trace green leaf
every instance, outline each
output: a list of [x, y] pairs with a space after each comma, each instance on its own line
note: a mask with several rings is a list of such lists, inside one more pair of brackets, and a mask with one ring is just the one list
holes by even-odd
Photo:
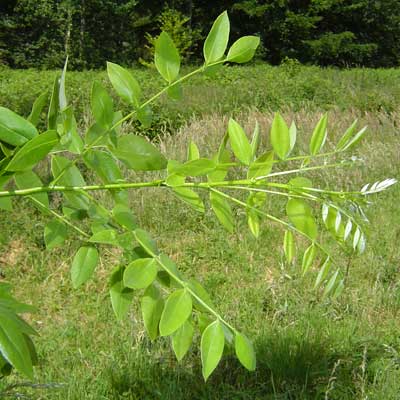
[[258, 121], [256, 119], [255, 127], [253, 133], [251, 142], [252, 156], [252, 161], [256, 158], [256, 154], [260, 144], [261, 139], [260, 136], [260, 130]]
[[206, 175], [211, 172], [214, 171], [217, 165], [215, 161], [210, 159], [202, 158], [197, 159], [188, 161], [185, 163], [173, 169], [171, 172], [182, 175], [187, 176], [201, 176]]
[[230, 118], [228, 126], [229, 137], [232, 149], [235, 155], [243, 164], [248, 165], [252, 162], [252, 150], [251, 146], [243, 129], [237, 122]]
[[[79, 170], [76, 166], [71, 164], [71, 161], [64, 157], [53, 154], [51, 162], [51, 170], [54, 178], [56, 178], [62, 173], [62, 177], [57, 181], [61, 185], [76, 187], [84, 186], [86, 184]], [[89, 201], [84, 195], [75, 193], [70, 191], [67, 191], [62, 194], [64, 195], [70, 205], [77, 209], [89, 210]]]
[[230, 25], [228, 15], [226, 11], [218, 16], [213, 25], [204, 43], [203, 51], [206, 65], [220, 60], [223, 56], [226, 50], [229, 38]]
[[123, 176], [121, 171], [113, 157], [109, 153], [104, 151], [96, 150], [91, 149], [85, 153], [83, 157], [87, 166], [95, 172], [104, 183], [117, 183], [123, 181]]
[[58, 131], [61, 137], [60, 146], [56, 148], [62, 150], [67, 150], [73, 153], [77, 154], [81, 154], [83, 150], [83, 141], [81, 137], [78, 132], [77, 124], [74, 115], [72, 106], [69, 106], [61, 111], [61, 124], [58, 125]]
[[164, 306], [164, 302], [162, 298], [158, 289], [153, 285], [152, 285], [147, 288], [141, 301], [141, 307], [145, 328], [151, 340], [155, 340], [158, 336], [159, 330], [159, 324], [161, 316], [163, 312]]
[[99, 258], [98, 252], [96, 248], [91, 246], [82, 246], [76, 253], [72, 263], [71, 272], [71, 277], [73, 286], [75, 289], [87, 281], [92, 275], [98, 262]]
[[190, 161], [196, 160], [200, 158], [200, 153], [198, 148], [196, 144], [192, 141], [191, 141], [188, 148], [188, 152], [187, 157], [189, 162]]
[[310, 151], [311, 155], [315, 155], [320, 152], [320, 151], [324, 144], [326, 140], [327, 134], [327, 114], [325, 114], [320, 120], [314, 130], [311, 138], [310, 145]]
[[172, 190], [177, 197], [185, 202], [189, 205], [195, 210], [199, 212], [204, 213], [205, 209], [203, 201], [197, 193], [191, 189], [187, 188], [173, 188]]
[[324, 298], [329, 295], [334, 288], [340, 271], [339, 268], [331, 277], [327, 283], [323, 293], [323, 296]]
[[357, 118], [352, 124], [345, 132], [339, 141], [336, 146], [336, 151], [342, 151], [353, 135], [357, 124], [358, 122]]
[[256, 367], [256, 357], [254, 349], [252, 344], [250, 340], [244, 335], [238, 332], [237, 332], [235, 336], [235, 351], [238, 358], [241, 363], [244, 367], [250, 371], [254, 371]]
[[266, 198], [266, 194], [261, 192], [256, 193], [254, 192], [248, 196], [247, 201], [247, 206], [246, 210], [247, 218], [248, 225], [251, 232], [255, 238], [258, 238], [260, 233], [260, 218], [257, 212], [256, 208], [262, 206]]
[[134, 216], [130, 208], [124, 205], [118, 204], [117, 204], [112, 211], [113, 216], [118, 223], [124, 227], [130, 230], [135, 230], [137, 227], [136, 221]]
[[200, 311], [205, 312], [209, 312], [209, 310], [202, 302], [206, 304], [206, 305], [211, 308], [215, 308], [208, 293], [200, 283], [194, 279], [190, 279], [188, 283], [188, 286], [192, 291], [201, 301], [200, 301], [193, 296], [193, 303], [194, 307]]
[[67, 229], [65, 225], [56, 219], [55, 219], [46, 224], [44, 231], [44, 239], [46, 247], [49, 250], [54, 248], [63, 244], [67, 237]]
[[153, 118], [153, 113], [151, 107], [148, 105], [140, 107], [137, 111], [137, 115], [136, 113], [138, 119], [144, 128], [148, 128], [151, 126]]
[[139, 107], [140, 104], [141, 90], [139, 85], [135, 78], [125, 69], [117, 64], [107, 62], [107, 68], [108, 76], [112, 85], [118, 94], [121, 98], [129, 103]]
[[47, 91], [43, 93], [34, 101], [31, 112], [27, 119], [30, 122], [35, 126], [37, 126], [43, 109], [47, 102], [48, 98], [48, 93]]
[[110, 282], [110, 289], [109, 291], [113, 310], [118, 320], [123, 320], [128, 312], [132, 302], [134, 293], [133, 289], [126, 288], [123, 283], [123, 276], [125, 268], [121, 266], [114, 269], [111, 275]]
[[289, 219], [298, 230], [308, 236], [310, 239], [315, 240], [318, 234], [317, 227], [316, 223], [313, 217], [311, 207], [307, 203], [302, 200], [298, 199], [290, 199], [287, 204], [286, 209], [287, 214]]
[[103, 229], [97, 232], [96, 232], [90, 237], [89, 242], [94, 243], [99, 243], [103, 244], [116, 245], [117, 243], [117, 232], [113, 229]]
[[309, 193], [308, 191], [303, 189], [304, 188], [311, 188], [312, 186], [312, 181], [309, 179], [304, 177], [298, 176], [300, 177], [293, 178], [287, 183], [291, 186], [290, 191], [292, 193]]
[[118, 143], [115, 149], [109, 149], [113, 154], [129, 168], [138, 171], [160, 170], [165, 169], [167, 165], [167, 161], [157, 148], [145, 139], [142, 137], [131, 134], [129, 134], [118, 139]]
[[295, 146], [297, 134], [297, 128], [295, 122], [293, 121], [289, 129], [289, 141], [290, 145], [289, 146], [289, 150], [288, 154], [290, 154]]
[[326, 227], [331, 234], [335, 237], [339, 239], [343, 238], [344, 236], [345, 229], [343, 225], [342, 223], [341, 225], [341, 215], [339, 211], [333, 207], [329, 207], [325, 205], [323, 219]]
[[124, 275], [123, 281], [125, 286], [134, 289], [142, 289], [148, 287], [155, 280], [158, 271], [157, 266], [155, 259], [151, 258], [141, 258], [131, 262], [125, 270]]
[[260, 231], [260, 220], [259, 216], [255, 210], [251, 209], [247, 209], [246, 212], [248, 225], [251, 232], [256, 239], [259, 237]]
[[38, 133], [34, 125], [12, 111], [4, 107], [0, 107], [0, 141], [2, 141], [13, 146], [21, 146], [38, 135]]
[[93, 84], [91, 94], [91, 109], [94, 117], [97, 123], [104, 128], [109, 129], [112, 125], [114, 116], [113, 103], [112, 99], [107, 92], [100, 83], [95, 81]]
[[[178, 269], [177, 268], [176, 264], [167, 256], [165, 254], [161, 254], [158, 260], [159, 264], [163, 267], [164, 271], [165, 269], [173, 280], [175, 277], [179, 279], [181, 278], [181, 276]], [[178, 286], [179, 284], [180, 283], [176, 282]]]
[[53, 88], [52, 93], [50, 99], [50, 103], [48, 111], [47, 120], [47, 126], [49, 130], [56, 130], [57, 128], [57, 119], [59, 108], [58, 95], [59, 97], [59, 90], [58, 77], [55, 77], [53, 85]]
[[0, 310], [0, 351], [2, 355], [15, 369], [31, 379], [33, 379], [33, 367], [29, 348], [24, 336], [24, 332], [21, 330], [17, 315], [2, 307]]
[[186, 320], [184, 324], [176, 331], [172, 334], [172, 347], [178, 361], [181, 361], [189, 349], [192, 343], [193, 338], [194, 330], [193, 326], [189, 320]]
[[164, 309], [162, 313], [159, 327], [161, 336], [167, 336], [173, 333], [182, 326], [191, 314], [192, 310], [192, 300], [190, 294], [184, 289], [179, 289], [171, 294], [168, 298], [165, 305]]
[[330, 267], [330, 260], [329, 255], [325, 260], [321, 267], [316, 279], [314, 286], [314, 289], [317, 289], [321, 284], [326, 277], [329, 271]]
[[296, 249], [295, 243], [292, 231], [288, 230], [286, 230], [284, 236], [284, 253], [288, 264], [291, 264], [293, 260], [295, 255]]
[[217, 366], [222, 356], [224, 348], [225, 341], [224, 334], [220, 321], [216, 320], [207, 327], [204, 331], [202, 335], [201, 342], [201, 349], [202, 371], [205, 382]]
[[183, 96], [183, 92], [182, 85], [178, 83], [174, 83], [174, 84], [168, 87], [166, 92], [168, 97], [173, 100], [175, 101], [179, 101], [182, 100]]
[[[14, 177], [16, 185], [19, 189], [24, 189], [43, 186], [43, 184], [39, 177], [32, 171], [24, 171], [26, 172], [16, 173]], [[47, 192], [39, 193], [28, 196], [34, 199], [46, 208], [49, 209], [49, 202]]]
[[155, 52], [154, 59], [156, 67], [161, 76], [168, 82], [171, 83], [176, 79], [179, 73], [180, 65], [180, 57], [177, 49], [173, 41], [170, 37], [166, 32], [162, 32], [158, 38], [155, 42]]
[[247, 174], [248, 179], [256, 178], [266, 176], [271, 172], [273, 166], [274, 160], [274, 152], [271, 151], [263, 154], [257, 158], [254, 162], [251, 163]]
[[255, 36], [243, 36], [233, 43], [229, 50], [227, 57], [227, 61], [238, 63], [244, 63], [250, 61], [254, 56], [256, 50], [260, 42], [260, 38]]
[[271, 127], [270, 138], [272, 146], [275, 152], [278, 156], [282, 160], [286, 159], [288, 154], [289, 154], [291, 142], [290, 133], [285, 121], [279, 113], [276, 113]]
[[[12, 204], [11, 197], [3, 197], [5, 198], [0, 198], [0, 209], [2, 209], [8, 211], [12, 211]], [[6, 190], [6, 186], [9, 181], [13, 178], [13, 175], [2, 175], [4, 176], [0, 176], [0, 190]]]
[[234, 220], [231, 207], [227, 199], [222, 196], [218, 193], [214, 192], [210, 192], [210, 200], [211, 206], [216, 216], [220, 222], [225, 228], [228, 232], [233, 233], [234, 229]]
[[316, 252], [316, 247], [313, 242], [306, 250], [305, 250], [302, 261], [302, 268], [303, 276], [305, 275], [311, 266], [315, 258]]
[[332, 296], [333, 299], [335, 299], [340, 296], [344, 289], [344, 281], [342, 278], [338, 283], [336, 287]]
[[65, 82], [67, 69], [68, 61], [68, 56], [67, 56], [59, 83], [59, 107], [61, 111], [62, 111], [68, 107], [65, 91]]
[[367, 129], [367, 126], [366, 126], [360, 130], [355, 136], [346, 143], [341, 151], [343, 151], [347, 150], [357, 144], [362, 138], [365, 134]]
[[156, 245], [154, 241], [146, 231], [142, 229], [139, 228], [134, 231], [134, 236], [137, 241], [143, 248], [147, 253], [153, 257], [158, 254], [158, 250]]
[[47, 131], [32, 139], [23, 146], [13, 157], [8, 165], [7, 164], [6, 170], [11, 171], [24, 171], [30, 169], [34, 166], [46, 156], [59, 141], [59, 138], [57, 132], [53, 130]]

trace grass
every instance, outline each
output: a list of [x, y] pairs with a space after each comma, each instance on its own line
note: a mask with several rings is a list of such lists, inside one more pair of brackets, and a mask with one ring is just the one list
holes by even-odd
[[[197, 337], [190, 353], [181, 364], [177, 364], [167, 339], [150, 343], [144, 332], [136, 299], [127, 320], [121, 323], [115, 321], [107, 294], [107, 277], [116, 262], [111, 255], [104, 258], [94, 279], [81, 289], [73, 291], [69, 279], [70, 262], [79, 242], [71, 240], [61, 249], [45, 252], [42, 233], [47, 219], [29, 205], [28, 200], [18, 200], [12, 213], [0, 212], [0, 271], [14, 286], [18, 299], [38, 305], [38, 312], [28, 318], [40, 333], [36, 341], [40, 358], [36, 373], [38, 383], [63, 383], [61, 388], [17, 388], [13, 391], [38, 399], [268, 399], [327, 399], [331, 400], [397, 399], [400, 392], [400, 322], [400, 251], [396, 245], [400, 237], [400, 189], [398, 185], [376, 198], [368, 211], [371, 223], [368, 232], [368, 249], [363, 256], [352, 259], [346, 291], [336, 301], [324, 300], [312, 288], [317, 270], [301, 279], [298, 263], [291, 268], [284, 264], [282, 250], [283, 230], [267, 221], [263, 223], [261, 236], [257, 242], [248, 231], [242, 210], [236, 209], [238, 223], [234, 235], [223, 231], [209, 210], [205, 215], [196, 214], [164, 189], [131, 191], [131, 203], [140, 224], [154, 234], [160, 247], [174, 259], [185, 274], [199, 279], [209, 291], [218, 309], [234, 325], [254, 339], [258, 357], [258, 367], [255, 373], [247, 373], [229, 352], [207, 384], [202, 381]], [[309, 174], [316, 185], [347, 189], [359, 188], [365, 183], [388, 177], [398, 177], [400, 172], [398, 87], [391, 81], [399, 76], [399, 71], [346, 71], [309, 69], [295, 65], [276, 68], [262, 66], [230, 69], [227, 78], [219, 77], [209, 80], [207, 89], [195, 90], [201, 79], [188, 88], [188, 99], [184, 109], [180, 108], [184, 122], [174, 136], [160, 137], [160, 146], [169, 158], [183, 159], [188, 141], [193, 139], [205, 155], [215, 151], [227, 124], [228, 113], [233, 112], [249, 132], [257, 119], [260, 124], [265, 146], [268, 141], [268, 130], [273, 116], [271, 109], [280, 109], [287, 121], [296, 119], [300, 147], [306, 149], [312, 128], [324, 109], [331, 108], [328, 147], [332, 145], [357, 115], [361, 125], [368, 124], [370, 132], [354, 154], [363, 158], [363, 164], [351, 169]], [[328, 89], [325, 97], [296, 95], [287, 86], [271, 79], [275, 72], [279, 78], [288, 75], [287, 82], [292, 88], [306, 85], [308, 79], [320, 80], [338, 89], [332, 94]], [[369, 100], [387, 99], [390, 108], [362, 109], [370, 93], [378, 93]], [[281, 102], [269, 105], [263, 86], [272, 85]], [[285, 205], [281, 200], [271, 199], [267, 202], [271, 213], [279, 215]], [[70, 81], [88, 81], [95, 73], [71, 74]], [[15, 375], [0, 385], [4, 389], [7, 385], [24, 381], [21, 376]], [[203, 96], [198, 112], [188, 119], [189, 109]], [[348, 259], [335, 249], [338, 262], [344, 269]], [[245, 81], [247, 85], [238, 92], [239, 83]], [[6, 71], [17, 78], [20, 71]], [[212, 99], [221, 96], [222, 100], [217, 105]], [[30, 72], [42, 77], [53, 74]], [[358, 98], [358, 102], [350, 103], [353, 95]], [[271, 78], [259, 79], [264, 73]], [[324, 88], [317, 85], [315, 93]]]
[[[172, 101], [164, 97], [153, 106], [155, 118], [152, 129], [146, 131], [146, 135], [157, 135], [161, 132], [173, 133], [193, 117], [202, 117], [212, 113], [236, 115], [245, 109], [265, 111], [275, 111], [284, 107], [293, 111], [344, 110], [353, 109], [359, 114], [380, 112], [390, 114], [396, 111], [400, 102], [400, 85], [394, 82], [400, 82], [400, 71], [396, 69], [377, 70], [361, 68], [343, 71], [333, 68], [304, 67], [294, 62], [289, 62], [277, 68], [264, 64], [248, 66], [232, 66], [224, 68], [211, 77], [202, 75], [192, 78], [184, 87], [184, 98], [179, 101]], [[0, 68], [0, 105], [5, 106], [22, 115], [28, 116], [35, 98], [46, 90], [50, 91], [58, 71], [16, 70]], [[67, 80], [67, 96], [73, 105], [77, 119], [86, 119], [89, 106], [91, 85], [94, 80], [100, 81], [112, 92], [105, 71], [88, 71], [86, 72], [69, 72]], [[145, 99], [159, 91], [163, 84], [156, 71], [142, 68], [130, 71], [141, 84]], [[116, 107], [127, 112], [128, 108], [115, 97]], [[141, 129], [137, 123], [136, 128]]]

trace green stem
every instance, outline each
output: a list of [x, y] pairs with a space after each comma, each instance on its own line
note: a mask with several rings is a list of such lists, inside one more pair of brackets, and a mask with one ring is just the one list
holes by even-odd
[[347, 162], [343, 162], [331, 164], [326, 164], [310, 167], [301, 168], [273, 173], [263, 176], [255, 178], [255, 182], [256, 181], [267, 179], [272, 177], [285, 175], [297, 173], [301, 172], [317, 170], [330, 168], [334, 168], [336, 167], [349, 165], [354, 163], [353, 161], [349, 161]]
[[114, 190], [134, 188], [153, 187], [164, 186], [164, 180], [154, 180], [156, 181], [146, 182], [121, 183], [113, 184], [95, 185], [73, 186], [52, 186], [54, 185], [40, 187], [36, 187], [25, 189], [20, 189], [4, 191], [0, 191], [0, 197], [19, 196], [26, 196], [38, 193], [45, 192], [79, 192], [103, 190]]

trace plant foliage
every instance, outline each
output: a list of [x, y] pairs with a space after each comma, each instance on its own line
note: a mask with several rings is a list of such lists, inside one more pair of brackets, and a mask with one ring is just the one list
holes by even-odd
[[[272, 150], [260, 148], [260, 129], [256, 126], [251, 140], [237, 121], [230, 119], [227, 130], [216, 153], [209, 158], [202, 156], [194, 143], [189, 144], [187, 161], [169, 160], [153, 143], [132, 133], [121, 135], [118, 128], [127, 120], [136, 118], [145, 126], [149, 121], [151, 103], [164, 93], [168, 94], [192, 76], [227, 62], [244, 62], [252, 58], [259, 42], [257, 38], [248, 36], [238, 40], [228, 49], [230, 24], [226, 11], [216, 19], [204, 44], [204, 65], [184, 76], [180, 76], [180, 56], [171, 38], [165, 32], [160, 35], [155, 48], [155, 65], [166, 83], [159, 93], [143, 102], [140, 85], [127, 69], [113, 63], [107, 63], [108, 76], [116, 93], [131, 106], [132, 111], [124, 116], [115, 109], [110, 96], [100, 83], [94, 82], [91, 97], [91, 106], [94, 122], [82, 136], [78, 131], [78, 125], [65, 91], [67, 63], [50, 96], [47, 130], [39, 133], [35, 125], [37, 118], [24, 119], [7, 108], [0, 107], [0, 134], [2, 157], [0, 163], [0, 207], [10, 211], [12, 207], [11, 197], [26, 196], [42, 211], [53, 218], [45, 228], [44, 237], [48, 249], [60, 246], [68, 237], [75, 235], [82, 243], [72, 259], [71, 272], [72, 286], [76, 289], [92, 278], [102, 255], [109, 245], [121, 249], [121, 259], [110, 275], [109, 291], [113, 309], [118, 319], [124, 319], [134, 297], [139, 297], [144, 324], [151, 341], [160, 336], [171, 338], [172, 346], [178, 360], [182, 359], [191, 346], [196, 327], [201, 331], [200, 349], [204, 380], [208, 379], [221, 360], [225, 346], [232, 347], [243, 366], [252, 371], [256, 366], [256, 358], [252, 343], [217, 311], [205, 289], [198, 281], [186, 279], [172, 260], [159, 248], [150, 233], [138, 226], [128, 201], [128, 190], [150, 187], [169, 189], [188, 206], [203, 213], [209, 206], [200, 192], [208, 194], [210, 207], [221, 224], [231, 233], [235, 228], [234, 207], [244, 208], [251, 233], [257, 238], [264, 219], [284, 227], [284, 252], [288, 263], [293, 263], [296, 256], [296, 239], [301, 238], [308, 243], [303, 256], [302, 268], [305, 273], [318, 262], [322, 263], [314, 286], [324, 296], [338, 296], [343, 288], [344, 276], [339, 264], [321, 242], [322, 225], [318, 223], [317, 212], [321, 213], [326, 230], [344, 247], [348, 244], [353, 251], [363, 253], [366, 241], [362, 222], [363, 208], [369, 195], [386, 189], [396, 181], [389, 178], [352, 192], [335, 191], [318, 188], [304, 175], [309, 171], [345, 166], [353, 161], [335, 159], [361, 138], [366, 129], [357, 131], [354, 124], [344, 135], [334, 150], [322, 153], [327, 135], [327, 117], [323, 115], [312, 135], [309, 154], [292, 156], [296, 138], [296, 125], [289, 126], [278, 113], [271, 126], [270, 139]], [[36, 359], [30, 336], [36, 333], [17, 315], [31, 308], [17, 302], [11, 297], [8, 286], [2, 285], [0, 293], [0, 349], [3, 375], [12, 367], [31, 378]], [[273, 195], [287, 198], [286, 215], [280, 216], [271, 215], [265, 209], [266, 197]], [[161, 171], [162, 178], [146, 181], [130, 181], [127, 171]], [[52, 180], [38, 176], [34, 167], [47, 156], [50, 161]], [[96, 195], [98, 191], [109, 192], [114, 204], [108, 209]], [[48, 192], [62, 192], [62, 206], [51, 204]], [[44, 105], [41, 98], [34, 104], [32, 114], [36, 116]], [[84, 169], [93, 171], [94, 182], [86, 183]], [[234, 169], [243, 175], [241, 179], [229, 180], [229, 173]], [[209, 321], [203, 330], [199, 328], [203, 320]], [[246, 198], [240, 197], [239, 192], [246, 192]], [[289, 169], [284, 168], [285, 163], [291, 164]]]

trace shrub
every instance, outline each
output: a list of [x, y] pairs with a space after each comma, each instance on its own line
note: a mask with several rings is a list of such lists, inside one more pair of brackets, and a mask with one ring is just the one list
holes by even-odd
[[[139, 227], [128, 202], [127, 190], [152, 187], [170, 190], [188, 206], [201, 213], [205, 211], [205, 202], [199, 191], [207, 194], [210, 207], [221, 224], [229, 232], [233, 232], [235, 224], [232, 206], [243, 208], [251, 233], [258, 239], [261, 219], [272, 221], [284, 227], [283, 247], [287, 264], [293, 263], [298, 244], [306, 243], [301, 265], [304, 275], [313, 264], [320, 263], [314, 287], [323, 298], [339, 296], [344, 287], [345, 272], [321, 241], [320, 229], [315, 214], [320, 211], [325, 229], [348, 251], [363, 253], [366, 242], [363, 226], [364, 207], [367, 196], [383, 191], [396, 182], [393, 178], [365, 185], [362, 189], [348, 192], [315, 188], [312, 181], [302, 175], [310, 171], [346, 166], [355, 163], [354, 159], [338, 161], [340, 155], [354, 146], [365, 135], [365, 128], [356, 129], [357, 120], [346, 131], [333, 150], [322, 152], [327, 136], [327, 115], [323, 116], [313, 131], [307, 155], [294, 154], [297, 130], [295, 123], [288, 126], [278, 112], [272, 123], [270, 135], [272, 150], [260, 149], [261, 136], [257, 123], [250, 141], [243, 128], [231, 118], [219, 148], [212, 157], [204, 157], [195, 143], [189, 143], [186, 161], [168, 160], [154, 144], [133, 133], [121, 134], [120, 126], [134, 117], [145, 127], [149, 126], [152, 116], [151, 104], [164, 93], [175, 99], [179, 95], [181, 84], [195, 74], [212, 72], [226, 62], [245, 63], [253, 57], [259, 42], [257, 37], [247, 36], [235, 41], [225, 57], [229, 36], [229, 21], [226, 11], [217, 18], [204, 44], [204, 65], [179, 78], [181, 57], [170, 36], [164, 31], [155, 42], [155, 65], [166, 84], [157, 94], [143, 102], [140, 84], [127, 70], [117, 64], [107, 63], [107, 71], [112, 87], [121, 99], [130, 105], [132, 111], [125, 115], [115, 109], [113, 100], [101, 83], [93, 82], [90, 101], [94, 122], [82, 136], [65, 92], [67, 61], [60, 78], [55, 80], [47, 113], [47, 130], [39, 134], [37, 127], [40, 115], [47, 101], [47, 94], [43, 94], [35, 102], [27, 120], [5, 107], [0, 107], [0, 207], [7, 210], [12, 208], [11, 196], [27, 196], [37, 208], [52, 217], [44, 232], [44, 241], [48, 249], [61, 246], [72, 233], [82, 242], [72, 261], [71, 272], [72, 285], [76, 290], [92, 277], [103, 251], [110, 245], [121, 249], [119, 264], [110, 274], [109, 292], [113, 309], [118, 319], [124, 319], [134, 296], [139, 295], [145, 328], [152, 341], [159, 336], [170, 337], [177, 359], [181, 360], [190, 348], [196, 326], [201, 334], [200, 350], [203, 374], [205, 381], [217, 366], [226, 347], [231, 349], [245, 368], [252, 371], [256, 366], [256, 358], [252, 343], [216, 310], [207, 292], [197, 280], [185, 278], [171, 258], [161, 251], [149, 233]], [[10, 373], [11, 366], [31, 378], [36, 359], [30, 336], [36, 333], [17, 315], [32, 309], [13, 300], [8, 285], [0, 286], [0, 338], [1, 370], [3, 374]], [[287, 198], [285, 216], [275, 216], [264, 210], [267, 194]], [[131, 181], [127, 171], [163, 171], [162, 176], [156, 175], [149, 181]], [[47, 182], [34, 168], [50, 154], [51, 181]], [[47, 192], [62, 192], [62, 204], [51, 204]], [[108, 193], [113, 200], [111, 209], [95, 194], [100, 191]], [[84, 173], [88, 169], [94, 174], [95, 180], [87, 185], [85, 178], [93, 175]], [[230, 172], [234, 169], [241, 174], [241, 179], [230, 179]]]

